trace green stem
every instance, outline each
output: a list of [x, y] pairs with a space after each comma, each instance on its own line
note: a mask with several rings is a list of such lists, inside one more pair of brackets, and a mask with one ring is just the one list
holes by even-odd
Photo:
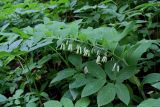
[[58, 51], [51, 46], [49, 46], [52, 50], [56, 52], [63, 61], [67, 66], [68, 67], [70, 67], [68, 63], [63, 57], [64, 56], [60, 55]]

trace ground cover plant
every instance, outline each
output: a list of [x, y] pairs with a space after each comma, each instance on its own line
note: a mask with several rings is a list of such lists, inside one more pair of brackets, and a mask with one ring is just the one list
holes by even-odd
[[0, 0], [0, 85], [0, 106], [5, 107], [159, 107], [160, 103], [160, 34], [160, 13], [160, 2], [157, 0], [95, 0]]

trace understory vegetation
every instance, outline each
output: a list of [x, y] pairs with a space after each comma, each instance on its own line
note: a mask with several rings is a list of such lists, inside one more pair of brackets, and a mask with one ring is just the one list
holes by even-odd
[[160, 20], [160, 2], [157, 0], [0, 0], [0, 106], [5, 107], [160, 107]]

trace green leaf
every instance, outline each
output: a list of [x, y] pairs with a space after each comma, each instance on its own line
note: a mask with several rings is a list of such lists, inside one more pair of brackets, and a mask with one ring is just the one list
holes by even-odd
[[0, 103], [3, 102], [7, 101], [7, 99], [4, 95], [0, 94]]
[[23, 39], [25, 39], [29, 38], [29, 36], [19, 29], [15, 27], [11, 29], [13, 30], [12, 31], [19, 34]]
[[135, 25], [135, 22], [133, 21], [131, 22], [129, 22], [129, 23], [125, 28], [121, 34], [121, 39], [125, 37], [128, 33], [132, 31]]
[[81, 96], [84, 97], [88, 96], [97, 92], [100, 90], [100, 87], [101, 89], [106, 82], [106, 80], [104, 79], [95, 79], [94, 81], [88, 82], [82, 91], [82, 92]]
[[91, 61], [87, 63], [88, 73], [93, 76], [99, 78], [105, 78], [106, 76], [106, 75], [103, 69], [98, 65], [97, 65], [95, 61]]
[[109, 61], [105, 63], [105, 71], [107, 75], [108, 75], [111, 80], [116, 80], [116, 72], [113, 72], [112, 69], [114, 65], [115, 62], [113, 61]]
[[98, 93], [97, 97], [97, 101], [98, 107], [108, 104], [112, 101], [113, 101], [116, 95], [115, 87], [114, 84], [110, 83], [109, 83], [101, 89]]
[[132, 66], [127, 66], [129, 67], [126, 67], [119, 71], [119, 73], [116, 79], [117, 82], [123, 82], [123, 81], [128, 79], [136, 74], [136, 67]]
[[60, 103], [64, 106], [62, 107], [74, 107], [72, 100], [71, 100], [67, 98], [63, 97], [60, 102], [62, 102]]
[[116, 83], [115, 85], [116, 89], [116, 92], [118, 97], [121, 101], [127, 105], [128, 105], [130, 101], [130, 97], [128, 89], [124, 84], [120, 83]]
[[70, 56], [69, 54], [68, 60], [76, 67], [80, 67], [82, 64], [82, 59], [80, 55], [75, 54], [71, 54]]
[[86, 80], [87, 81], [84, 74], [80, 73], [82, 74], [78, 74], [74, 76], [75, 80], [75, 81], [69, 84], [69, 88], [78, 88], [86, 84]]
[[155, 89], [156, 88], [160, 90], [160, 82], [158, 82], [152, 85]]
[[49, 55], [45, 56], [39, 60], [37, 64], [39, 65], [37, 66], [41, 66], [42, 65], [48, 61], [52, 58], [52, 55], [50, 53]]
[[136, 65], [138, 61], [138, 59], [139, 61], [143, 53], [147, 51], [147, 50], [151, 45], [152, 41], [144, 40], [142, 40], [138, 42], [134, 45], [128, 50], [127, 51], [125, 55], [125, 59], [128, 64], [131, 65]]
[[26, 107], [37, 107], [37, 104], [35, 103], [27, 103]]
[[143, 84], [149, 83], [153, 83], [158, 82], [160, 81], [160, 73], [152, 73], [148, 74], [148, 75], [144, 77], [143, 82]]
[[59, 101], [53, 100], [49, 100], [51, 101], [48, 101], [44, 103], [44, 107], [62, 107], [62, 105]]
[[90, 103], [90, 100], [86, 97], [84, 98], [82, 98], [75, 103], [75, 107], [88, 107]]
[[54, 83], [58, 81], [60, 81], [69, 77], [73, 76], [76, 72], [74, 69], [68, 68], [69, 69], [65, 69], [63, 70], [58, 72], [56, 77], [54, 78], [53, 79], [50, 84]]
[[155, 99], [149, 98], [151, 99], [148, 99], [140, 103], [137, 107], [159, 107], [160, 103], [160, 97], [159, 99]]
[[24, 90], [20, 89], [18, 90], [16, 90], [15, 94], [13, 96], [14, 100], [15, 99], [21, 98], [19, 97], [23, 94]]

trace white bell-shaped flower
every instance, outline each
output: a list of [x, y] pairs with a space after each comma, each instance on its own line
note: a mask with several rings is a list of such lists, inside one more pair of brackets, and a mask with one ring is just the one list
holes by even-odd
[[100, 56], [101, 55], [98, 55], [96, 61], [97, 64], [100, 64], [101, 59]]
[[107, 62], [107, 56], [103, 56], [102, 59], [102, 61], [103, 63]]

